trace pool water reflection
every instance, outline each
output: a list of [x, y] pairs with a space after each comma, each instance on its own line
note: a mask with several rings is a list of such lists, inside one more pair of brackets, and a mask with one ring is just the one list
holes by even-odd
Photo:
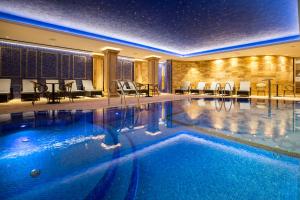
[[173, 115], [173, 123], [177, 122], [184, 125], [204, 128], [216, 130], [222, 134], [229, 135], [236, 138], [253, 142], [276, 148], [279, 148], [291, 152], [300, 154], [300, 102], [286, 101], [272, 101], [261, 99], [226, 99], [223, 101], [219, 99], [211, 99], [207, 100], [201, 99], [193, 99], [195, 100], [188, 101], [182, 106], [184, 112]]
[[[176, 197], [180, 199], [200, 199], [199, 195], [208, 198], [210, 193], [214, 193], [216, 188], [226, 190], [228, 184], [238, 185], [252, 179], [251, 186], [246, 192], [233, 186], [232, 193], [223, 193], [211, 199], [226, 198], [233, 198], [234, 193], [251, 195], [256, 192], [262, 198], [269, 198], [276, 194], [288, 199], [297, 199], [299, 194], [300, 166], [298, 159], [288, 156], [251, 147], [204, 134], [212, 130], [224, 135], [238, 138], [242, 142], [249, 141], [277, 148], [300, 155], [300, 103], [290, 101], [273, 101], [253, 99], [191, 99], [176, 101], [147, 104], [136, 107], [119, 107], [94, 110], [75, 110], [41, 111], [0, 115], [0, 199], [69, 199], [158, 199], [162, 198], [169, 199]], [[196, 173], [204, 173], [198, 169], [200, 165], [208, 172], [208, 177], [203, 177], [202, 181], [221, 180], [216, 171], [206, 168], [209, 164], [214, 169], [224, 169], [223, 174], [232, 177], [243, 177], [243, 173], [250, 174], [244, 181], [237, 178], [232, 182], [223, 180], [224, 184], [216, 185], [206, 190], [201, 189], [196, 179], [186, 180], [178, 180]], [[167, 190], [162, 185], [174, 183], [175, 179], [179, 182], [169, 191], [156, 198], [152, 196]], [[180, 193], [177, 187], [182, 188], [185, 184], [186, 189], [196, 187], [195, 192], [189, 195]], [[256, 190], [255, 181], [259, 181], [263, 184], [274, 183], [265, 188], [265, 192]], [[156, 175], [160, 170], [169, 171], [173, 178], [162, 174]], [[37, 170], [41, 173], [35, 177], [30, 176], [31, 170]], [[266, 174], [265, 179], [259, 178], [267, 171], [261, 171], [262, 168], [272, 170]], [[227, 160], [231, 160], [234, 164], [229, 168]], [[251, 164], [253, 172], [248, 171]], [[240, 199], [248, 199], [248, 195]]]

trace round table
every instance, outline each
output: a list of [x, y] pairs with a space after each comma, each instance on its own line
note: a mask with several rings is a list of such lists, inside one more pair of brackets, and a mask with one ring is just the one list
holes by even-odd
[[279, 83], [275, 83], [273, 84], [276, 88], [276, 96], [274, 97], [280, 97], [279, 94]]
[[264, 79], [263, 81], [267, 81], [268, 83], [268, 96], [270, 100], [271, 98], [271, 81], [274, 79], [269, 78], [268, 79]]
[[59, 83], [46, 83], [46, 85], [51, 85], [52, 87], [51, 98], [48, 98], [51, 100], [47, 103], [51, 104], [55, 104], [60, 103], [59, 101], [55, 101], [55, 85], [59, 85]]

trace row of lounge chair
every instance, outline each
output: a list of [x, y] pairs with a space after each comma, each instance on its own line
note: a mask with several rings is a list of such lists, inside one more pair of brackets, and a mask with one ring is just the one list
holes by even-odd
[[[222, 89], [220, 82], [215, 82], [215, 81], [210, 84], [210, 87], [207, 87], [207, 83], [205, 82], [199, 82], [196, 87], [197, 88], [191, 89], [191, 82], [187, 81], [185, 81], [181, 88], [175, 90], [175, 94], [181, 94], [188, 93], [195, 94], [199, 94], [201, 93], [214, 95], [215, 94], [228, 95], [232, 95], [236, 89], [234, 81], [227, 81]], [[244, 96], [250, 96], [251, 90], [251, 85], [249, 81], [241, 81], [240, 84], [239, 88], [237, 91], [237, 95]]]
[[[22, 79], [22, 86], [20, 95], [22, 101], [35, 101], [39, 99], [42, 93], [49, 101], [52, 97], [53, 93], [52, 89], [54, 89], [54, 98], [59, 101], [61, 98], [68, 97], [73, 100], [73, 98], [80, 96], [87, 96], [92, 97], [98, 95], [102, 95], [102, 91], [94, 88], [91, 80], [82, 80], [83, 89], [78, 89], [78, 87], [75, 80], [65, 80], [61, 84], [59, 80], [46, 80], [45, 83], [38, 82], [36, 79]], [[151, 91], [158, 94], [158, 87], [152, 86], [152, 88], [148, 88], [148, 85], [137, 83], [133, 81], [129, 80], [116, 80], [117, 86], [117, 90], [120, 95], [148, 95]], [[0, 79], [0, 102], [7, 102], [10, 98], [12, 93], [11, 84], [11, 79]], [[53, 84], [54, 88], [51, 88]]]
[[146, 85], [134, 82], [135, 81], [127, 80], [116, 80], [117, 86], [117, 90], [120, 95], [149, 95], [149, 91], [147, 87], [146, 89]]
[[75, 80], [64, 80], [64, 84], [59, 84], [59, 80], [46, 80], [47, 91], [46, 96], [49, 99], [52, 94], [52, 86], [49, 88], [50, 85], [54, 83], [54, 90], [55, 98], [59, 100], [64, 97], [68, 97], [73, 101], [74, 97], [85, 96], [93, 97], [97, 95], [101, 95], [102, 97], [102, 92], [101, 90], [97, 90], [94, 88], [91, 80], [82, 80], [82, 83], [83, 89], [79, 89]]
[[[79, 89], [78, 88], [75, 80], [64, 80], [64, 84], [59, 84], [59, 80], [46, 80], [46, 83], [39, 82], [35, 79], [22, 79], [22, 86], [20, 95], [22, 101], [34, 101], [39, 99], [41, 94], [43, 93], [45, 97], [49, 99], [52, 94], [52, 82], [54, 85], [54, 89], [55, 99], [59, 99], [66, 96], [70, 97], [73, 100], [74, 97], [81, 96], [91, 96], [102, 95], [102, 90], [95, 90], [92, 84], [92, 80], [82, 80], [83, 90]], [[12, 94], [11, 79], [0, 79], [0, 102], [7, 102], [11, 98]]]

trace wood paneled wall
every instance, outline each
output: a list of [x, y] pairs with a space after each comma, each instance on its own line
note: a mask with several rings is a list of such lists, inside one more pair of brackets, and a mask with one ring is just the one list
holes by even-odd
[[[256, 94], [256, 84], [264, 79], [269, 78], [274, 79], [273, 83], [277, 82], [281, 84], [293, 84], [293, 58], [281, 56], [253, 56], [251, 57], [245, 57], [222, 59], [218, 60], [204, 61], [189, 62], [183, 61], [172, 61], [172, 83], [173, 93], [176, 88], [179, 88], [183, 81], [191, 81], [194, 87], [196, 86], [197, 82], [202, 81], [209, 83], [213, 81], [218, 81], [222, 83], [226, 82], [226, 80], [234, 80], [236, 85], [239, 86], [239, 82], [243, 80], [247, 80], [251, 81], [252, 94]], [[282, 86], [278, 89], [282, 92]], [[276, 92], [274, 88], [273, 93]]]

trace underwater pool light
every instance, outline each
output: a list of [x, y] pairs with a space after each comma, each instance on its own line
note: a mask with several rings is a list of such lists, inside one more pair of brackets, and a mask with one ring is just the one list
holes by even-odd
[[37, 177], [41, 174], [41, 170], [37, 169], [33, 169], [30, 173], [30, 175], [32, 178], [36, 178]]
[[29, 142], [29, 138], [25, 137], [26, 138], [22, 138], [21, 141], [24, 142]]

